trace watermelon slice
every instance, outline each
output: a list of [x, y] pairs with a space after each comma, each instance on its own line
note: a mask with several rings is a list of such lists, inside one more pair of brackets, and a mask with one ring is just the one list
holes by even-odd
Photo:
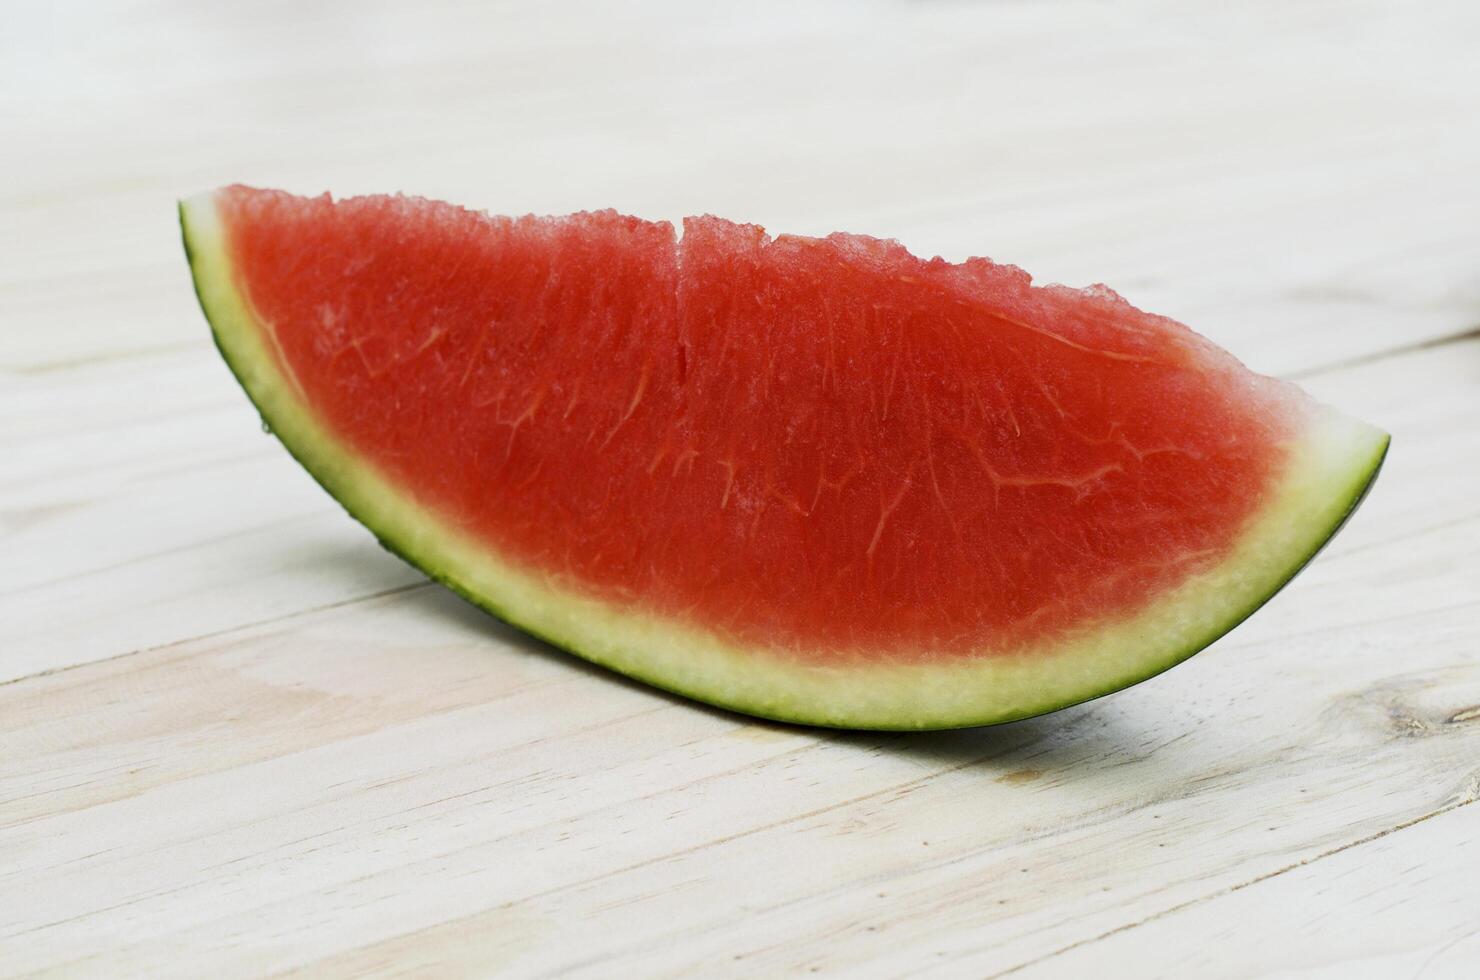
[[1046, 712], [1136, 683], [1182, 661], [1233, 627], [1287, 582], [1336, 530], [1372, 483], [1389, 442], [1387, 434], [1314, 402], [1292, 385], [1258, 375], [1183, 325], [1139, 311], [1105, 288], [1036, 287], [1013, 265], [916, 259], [897, 243], [850, 235], [769, 238], [760, 228], [703, 216], [674, 227], [607, 212], [509, 219], [411, 197], [307, 198], [237, 186], [183, 202], [180, 217], [198, 296], [222, 353], [273, 432], [321, 484], [391, 550], [500, 618], [590, 660], [673, 692], [754, 715], [827, 726], [911, 730], [982, 725]]

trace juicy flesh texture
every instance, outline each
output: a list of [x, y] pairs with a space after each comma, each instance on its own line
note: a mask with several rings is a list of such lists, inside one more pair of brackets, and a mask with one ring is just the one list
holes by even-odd
[[1022, 652], [1128, 614], [1226, 554], [1279, 476], [1308, 405], [1295, 388], [1255, 374], [1181, 325], [1137, 311], [1105, 289], [1032, 288], [1022, 270], [976, 258], [960, 265], [916, 259], [895, 243], [855, 236], [767, 238], [759, 228], [708, 217], [686, 220], [681, 242], [670, 226], [602, 212], [557, 219], [491, 217], [420, 199], [383, 196], [331, 201], [235, 187], [217, 196], [235, 272], [293, 386], [329, 429], [416, 499], [517, 566], [544, 574], [554, 585], [700, 625], [735, 643], [817, 662], [859, 656], [913, 661]]

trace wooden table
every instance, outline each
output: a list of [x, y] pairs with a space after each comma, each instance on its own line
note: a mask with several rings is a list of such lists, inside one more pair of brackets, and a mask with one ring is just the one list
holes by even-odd
[[[1101, 976], [1462, 977], [1480, 960], [1480, 456], [1480, 5], [1252, 1], [1196, 10], [1180, 3], [749, 3], [718, 14], [700, 4], [120, 3], [89, 8], [21, 2], [0, 28], [0, 891], [0, 973], [219, 977], [285, 972], [642, 976]], [[208, 342], [178, 243], [174, 198], [234, 180], [312, 191], [410, 190], [507, 213], [609, 206], [655, 218], [709, 211], [799, 233], [863, 230], [954, 258], [984, 252], [1070, 284], [1102, 280], [1395, 434], [1388, 470], [1358, 518], [1313, 568], [1255, 619], [1180, 669], [1129, 691], [1048, 717], [992, 729], [920, 736], [829, 733], [755, 722], [647, 691], [512, 633], [381, 551], [267, 436]]]

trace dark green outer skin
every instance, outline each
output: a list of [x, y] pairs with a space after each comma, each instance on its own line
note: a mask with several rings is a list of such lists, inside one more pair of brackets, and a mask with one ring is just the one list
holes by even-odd
[[[264, 414], [263, 424], [306, 471], [353, 518], [367, 528], [382, 547], [470, 603], [508, 625], [551, 646], [671, 694], [749, 716], [784, 723], [826, 729], [891, 732], [960, 730], [1005, 724], [1047, 714], [1113, 694], [1164, 673], [1216, 642], [1260, 609], [1305, 569], [1347, 523], [1369, 494], [1386, 459], [1392, 438], [1385, 439], [1367, 474], [1351, 495], [1339, 518], [1311, 550], [1290, 567], [1289, 573], [1264, 595], [1229, 620], [1200, 643], [1184, 649], [1133, 679], [1108, 685], [1104, 689], [1055, 704], [982, 720], [966, 720], [959, 724], [916, 726], [907, 724], [862, 726], [845, 725], [769, 712], [744, 703], [721, 700], [671, 684], [665, 678], [634, 671], [620, 671], [523, 623], [516, 610], [505, 609], [488, 597], [473, 592], [437, 568], [434, 563], [409, 552], [346, 506], [295, 448], [280, 437]], [[199, 305], [212, 329], [212, 341], [249, 399], [260, 411], [246, 383], [244, 369], [231, 358], [204, 299], [195, 255], [192, 251], [183, 201], [178, 209], [184, 250], [191, 269], [192, 283]]]

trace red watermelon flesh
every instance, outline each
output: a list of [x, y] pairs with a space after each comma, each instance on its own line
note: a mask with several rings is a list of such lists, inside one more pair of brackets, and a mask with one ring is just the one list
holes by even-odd
[[[652, 682], [744, 710], [825, 723], [907, 728], [998, 720], [1070, 702], [1166, 667], [1224, 631], [1281, 585], [1333, 531], [1373, 476], [1387, 437], [1318, 405], [1288, 384], [1258, 375], [1180, 324], [1136, 310], [1107, 289], [1037, 288], [1013, 265], [917, 259], [896, 243], [852, 235], [768, 238], [760, 228], [703, 216], [673, 227], [601, 211], [560, 218], [499, 218], [405, 196], [315, 200], [234, 186], [184, 208], [202, 301], [224, 350], [271, 425], [324, 484], [397, 551], [517, 624]], [[964, 672], [1039, 688], [1002, 706], [993, 695], [944, 717], [919, 701]], [[499, 575], [535, 590], [525, 611]], [[1144, 635], [1171, 611], [1169, 636]], [[568, 637], [599, 620], [593, 641]]]

